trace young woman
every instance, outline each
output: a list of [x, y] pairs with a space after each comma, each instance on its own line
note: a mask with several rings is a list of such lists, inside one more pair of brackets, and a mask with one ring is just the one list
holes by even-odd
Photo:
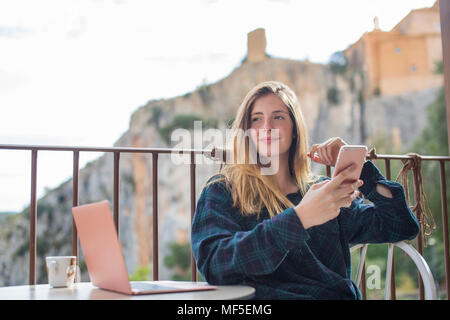
[[[246, 163], [227, 161], [218, 175], [211, 177], [202, 192], [198, 201], [192, 227], [191, 238], [193, 251], [199, 271], [210, 284], [243, 284], [255, 287], [255, 299], [361, 299], [361, 294], [351, 279], [351, 265], [349, 248], [351, 244], [395, 242], [416, 237], [419, 231], [418, 222], [407, 206], [402, 185], [385, 179], [371, 161], [366, 160], [359, 181], [344, 182], [354, 168], [349, 167], [331, 180], [322, 176], [315, 177], [311, 172], [308, 156], [308, 143], [306, 126], [295, 94], [282, 83], [271, 81], [259, 84], [248, 93], [238, 111], [232, 128], [236, 134], [232, 135], [231, 146], [235, 154], [245, 153]], [[339, 138], [332, 138], [321, 144], [311, 146], [310, 159], [323, 164], [334, 165], [340, 148], [345, 142]], [[278, 161], [277, 170], [271, 174], [262, 174], [263, 160], [268, 158]], [[257, 152], [257, 161], [250, 162], [252, 146]], [[360, 193], [374, 204], [363, 204]], [[240, 142], [247, 137], [248, 144]]]

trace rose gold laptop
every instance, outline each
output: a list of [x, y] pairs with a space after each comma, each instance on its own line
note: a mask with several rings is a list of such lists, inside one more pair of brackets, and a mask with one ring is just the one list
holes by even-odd
[[180, 282], [180, 285], [165, 285], [157, 281], [135, 282], [129, 282], [128, 274], [113, 220], [109, 205], [107, 201], [102, 201], [95, 203], [74, 207], [73, 206], [72, 211], [90, 278], [93, 285], [103, 289], [131, 295], [167, 293], [192, 291], [211, 290], [218, 287], [202, 284]]

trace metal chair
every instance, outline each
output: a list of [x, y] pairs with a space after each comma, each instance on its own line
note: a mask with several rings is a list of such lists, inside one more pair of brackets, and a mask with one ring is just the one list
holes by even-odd
[[[392, 275], [391, 273], [393, 260], [394, 246], [396, 246], [403, 250], [414, 262], [421, 276], [423, 282], [425, 299], [428, 300], [437, 300], [437, 293], [434, 278], [428, 265], [425, 260], [414, 247], [403, 241], [395, 243], [389, 243], [388, 246], [387, 265], [386, 270], [385, 295], [385, 300], [389, 300], [391, 297], [390, 287], [391, 288]], [[360, 260], [358, 265], [355, 283], [359, 288], [368, 244], [358, 244], [350, 248], [351, 253], [352, 251], [362, 248], [360, 255]]]

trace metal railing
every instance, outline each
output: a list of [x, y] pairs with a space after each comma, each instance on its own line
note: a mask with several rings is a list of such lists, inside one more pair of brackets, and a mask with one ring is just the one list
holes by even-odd
[[[29, 285], [36, 285], [36, 247], [37, 239], [36, 235], [37, 207], [37, 160], [39, 151], [64, 151], [73, 153], [73, 199], [72, 206], [78, 206], [79, 202], [78, 192], [79, 190], [79, 160], [80, 152], [97, 152], [112, 153], [114, 161], [113, 174], [113, 217], [116, 230], [119, 237], [119, 179], [120, 155], [124, 153], [139, 153], [152, 154], [152, 187], [153, 206], [152, 210], [153, 240], [153, 280], [159, 280], [158, 235], [158, 154], [185, 153], [191, 154], [190, 175], [190, 191], [191, 213], [191, 222], [194, 215], [196, 202], [195, 195], [196, 173], [195, 154], [206, 154], [208, 150], [185, 149], [163, 148], [143, 148], [121, 147], [87, 147], [55, 146], [29, 145], [10, 145], [0, 144], [0, 150], [20, 150], [31, 151], [31, 190], [30, 213], [29, 266]], [[78, 256], [78, 235], [75, 223], [72, 219], [72, 255]], [[193, 281], [197, 281], [197, 271], [195, 261], [191, 250], [191, 263], [192, 277]]]
[[[31, 152], [31, 188], [30, 211], [29, 268], [29, 285], [36, 285], [36, 239], [37, 203], [36, 192], [38, 151], [61, 151], [73, 153], [73, 206], [78, 206], [79, 202], [78, 196], [79, 172], [79, 158], [80, 152], [101, 152], [113, 154], [114, 167], [113, 165], [113, 213], [115, 226], [119, 237], [119, 179], [120, 157], [121, 153], [141, 153], [152, 154], [152, 192], [153, 202], [152, 214], [153, 224], [153, 280], [159, 280], [158, 233], [158, 154], [185, 153], [190, 154], [190, 200], [191, 222], [195, 211], [196, 201], [196, 171], [195, 154], [201, 154], [211, 157], [211, 150], [193, 149], [150, 148], [114, 147], [88, 147], [21, 145], [0, 144], [0, 150], [25, 150]], [[445, 250], [444, 255], [447, 300], [450, 296], [450, 268], [447, 207], [446, 190], [445, 162], [450, 161], [450, 156], [420, 156], [421, 160], [439, 162], [440, 172], [442, 215], [442, 224]], [[386, 178], [391, 181], [391, 160], [408, 160], [413, 158], [408, 155], [376, 155], [376, 160], [384, 160], [385, 166]], [[78, 236], [74, 220], [72, 226], [72, 254], [78, 257]], [[392, 261], [392, 278], [390, 291], [391, 299], [395, 299], [395, 277], [394, 261]], [[191, 277], [193, 281], [197, 281], [197, 270], [191, 249]], [[363, 271], [361, 282], [361, 289], [364, 300], [366, 298], [365, 275]], [[424, 299], [423, 286], [419, 280], [419, 298]], [[418, 252], [422, 255], [423, 251], [419, 234], [418, 241]], [[326, 166], [326, 174], [331, 177], [331, 166]], [[368, 159], [374, 158], [368, 155]]]

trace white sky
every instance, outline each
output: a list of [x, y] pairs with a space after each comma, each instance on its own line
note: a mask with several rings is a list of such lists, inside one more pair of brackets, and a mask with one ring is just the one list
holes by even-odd
[[[373, 16], [379, 16], [381, 30], [389, 30], [412, 9], [432, 6], [435, 0], [278, 0], [215, 0], [164, 1], [136, 0], [39, 0], [0, 0], [0, 144], [21, 144], [110, 146], [127, 130], [131, 113], [151, 99], [173, 97], [193, 90], [204, 82], [214, 82], [228, 75], [246, 55], [247, 33], [259, 27], [266, 28], [267, 53], [275, 56], [302, 60], [307, 58], [315, 62], [326, 62], [333, 52], [344, 49], [359, 38], [364, 32], [373, 30]], [[30, 201], [30, 152], [0, 152], [0, 211], [19, 211]], [[52, 188], [71, 176], [72, 154], [47, 153], [38, 156], [38, 191], [40, 196], [46, 187]], [[82, 154], [81, 167], [99, 154]]]

